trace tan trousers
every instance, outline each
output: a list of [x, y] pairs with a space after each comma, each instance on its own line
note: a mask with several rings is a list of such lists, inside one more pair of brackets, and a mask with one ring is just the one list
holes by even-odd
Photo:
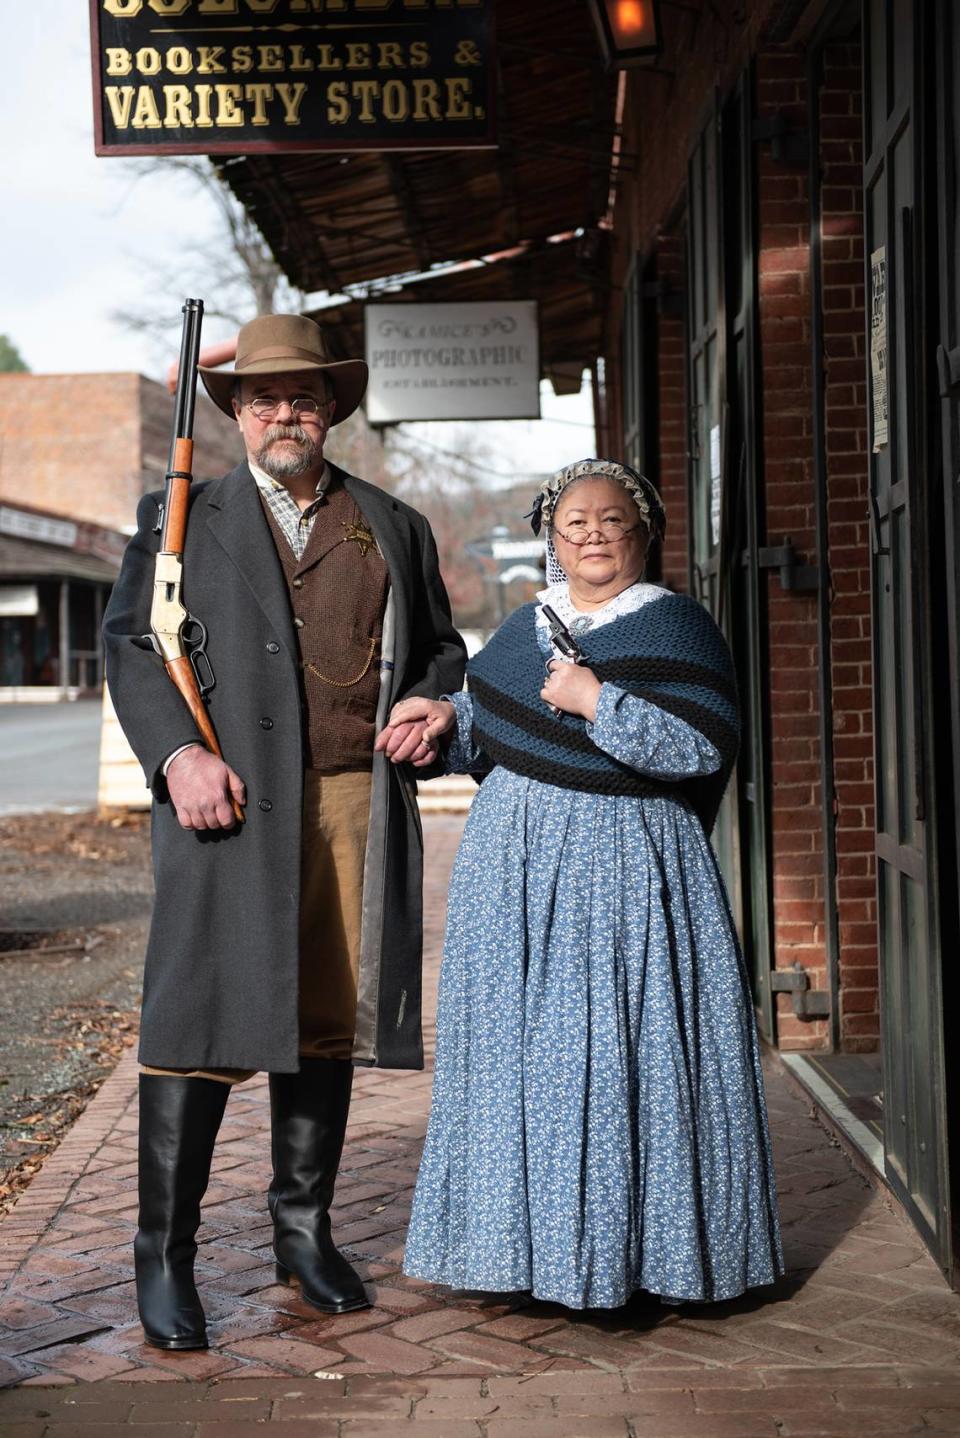
[[[300, 1056], [333, 1059], [350, 1059], [355, 1029], [364, 865], [372, 776], [369, 771], [323, 774], [308, 769], [304, 775], [301, 893], [299, 936], [299, 990]], [[142, 1066], [143, 1073], [207, 1078], [235, 1085], [250, 1078], [255, 1071], [223, 1069], [171, 1069]]]

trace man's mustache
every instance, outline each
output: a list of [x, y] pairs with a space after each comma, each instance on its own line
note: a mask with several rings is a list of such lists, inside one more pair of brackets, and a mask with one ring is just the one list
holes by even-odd
[[293, 440], [303, 443], [309, 443], [310, 439], [303, 427], [299, 425], [272, 425], [266, 432], [263, 439], [263, 446], [266, 447], [277, 440]]

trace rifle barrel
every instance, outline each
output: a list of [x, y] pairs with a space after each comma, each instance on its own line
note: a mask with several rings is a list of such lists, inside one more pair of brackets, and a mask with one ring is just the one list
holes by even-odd
[[188, 298], [182, 307], [184, 318], [177, 378], [173, 434], [169, 459], [168, 470], [176, 470], [176, 448], [178, 440], [192, 437], [195, 402], [195, 372], [199, 354], [200, 330], [203, 313], [203, 301]]
[[203, 314], [203, 300], [187, 299], [184, 308], [188, 313], [189, 331], [189, 350], [188, 357], [189, 373], [194, 379], [187, 387], [182, 423], [181, 436], [187, 438], [192, 438], [193, 433], [196, 390], [195, 380], [199, 356], [201, 326]]

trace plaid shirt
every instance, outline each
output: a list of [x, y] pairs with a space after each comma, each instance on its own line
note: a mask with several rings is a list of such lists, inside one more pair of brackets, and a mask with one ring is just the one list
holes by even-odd
[[325, 499], [325, 494], [331, 478], [329, 467], [326, 463], [316, 489], [316, 498], [302, 511], [287, 488], [248, 460], [250, 471], [273, 516], [297, 559], [302, 559], [308, 543], [318, 509]]

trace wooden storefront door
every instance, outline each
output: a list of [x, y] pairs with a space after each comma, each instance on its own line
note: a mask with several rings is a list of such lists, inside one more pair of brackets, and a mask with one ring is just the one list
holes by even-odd
[[[939, 294], [937, 371], [941, 424], [940, 472], [944, 520], [942, 608], [942, 641], [949, 655], [949, 681], [944, 728], [949, 730], [953, 772], [953, 804], [942, 815], [941, 834], [947, 836], [942, 864], [944, 900], [940, 919], [952, 918], [954, 941], [944, 938], [944, 950], [956, 949], [956, 936], [960, 921], [960, 835], [956, 832], [960, 810], [960, 14], [953, 0], [937, 0], [935, 40], [937, 63], [936, 161], [938, 210]], [[953, 1044], [945, 1052], [947, 1143], [953, 1171], [947, 1183], [955, 1196], [960, 1185], [960, 1059]], [[960, 985], [956, 961], [944, 965], [942, 1007], [945, 1015], [953, 1015]], [[945, 1197], [952, 1234], [953, 1283], [960, 1288], [960, 1211]], [[948, 893], [955, 895], [952, 907], [945, 902]]]
[[923, 63], [923, 29], [929, 6], [901, 0], [864, 0], [865, 200], [868, 294], [868, 346], [872, 329], [877, 341], [870, 363], [872, 574], [879, 948], [884, 1086], [884, 1141], [887, 1176], [944, 1271], [951, 1267], [944, 1080], [944, 1047], [937, 867], [933, 725], [934, 697], [930, 649], [929, 414], [927, 314], [926, 225], [933, 217], [925, 202], [922, 171], [927, 80]]
[[690, 441], [691, 592], [710, 608], [731, 645], [737, 670], [742, 719], [742, 741], [737, 767], [712, 839], [726, 879], [751, 981], [760, 1032], [772, 1041], [776, 1033], [770, 979], [772, 962], [767, 780], [768, 732], [758, 551], [762, 526], [757, 483], [759, 421], [757, 399], [756, 279], [750, 74], [745, 72], [729, 99], [710, 118], [693, 149], [688, 172], [688, 390], [691, 405]]

